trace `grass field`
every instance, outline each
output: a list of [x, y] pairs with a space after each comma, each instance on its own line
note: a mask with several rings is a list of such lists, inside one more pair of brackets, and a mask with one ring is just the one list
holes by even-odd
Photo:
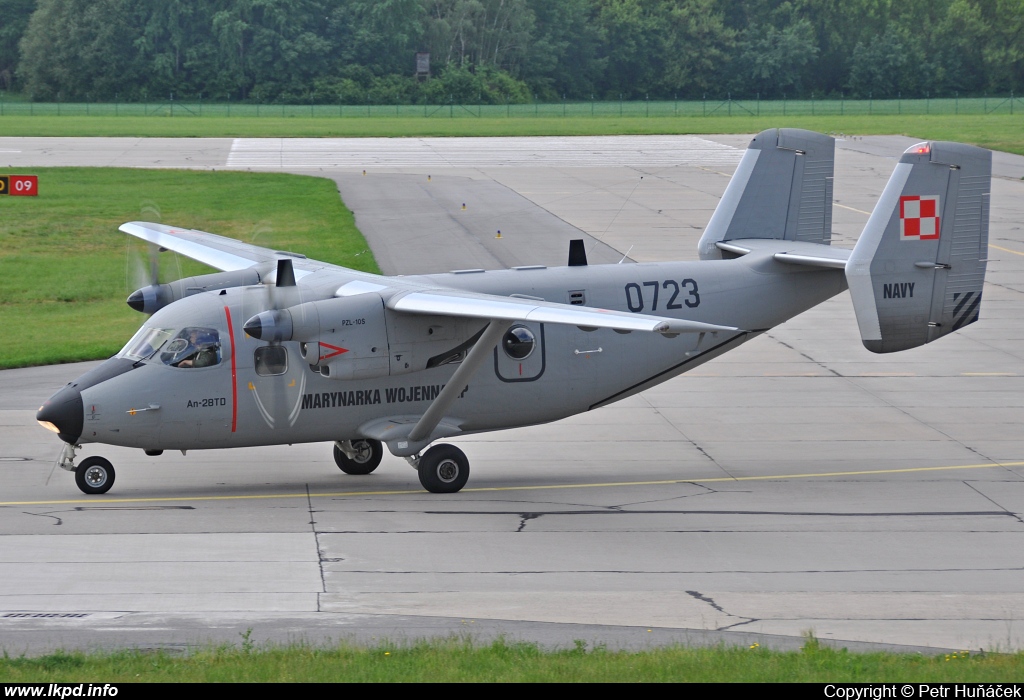
[[454, 102], [442, 104], [262, 104], [255, 102], [214, 102], [194, 100], [136, 102], [42, 103], [0, 93], [0, 117], [22, 116], [37, 117], [51, 116], [219, 118], [346, 118], [365, 117], [376, 118], [407, 117], [425, 119], [480, 118], [560, 118], [574, 120], [592, 117], [674, 117], [809, 116], [962, 115], [1021, 114], [1024, 110], [1024, 98], [1007, 95], [911, 99], [792, 99], [774, 100], [717, 98], [713, 97], [697, 100], [640, 100], [628, 101], [566, 100], [510, 104], [463, 104]]
[[[0, 197], [0, 323], [6, 331], [0, 341], [0, 368], [104, 358], [118, 351], [145, 318], [123, 303], [128, 293], [144, 283], [146, 248], [116, 229], [121, 223], [132, 220], [160, 221], [235, 237], [260, 245], [299, 252], [314, 258], [376, 273], [376, 265], [348, 210], [342, 204], [333, 181], [292, 175], [218, 172], [197, 172], [95, 168], [34, 168], [46, 197]], [[164, 281], [212, 270], [170, 253], [161, 254], [161, 276]]]
[[392, 115], [331, 117], [301, 115], [257, 118], [209, 116], [198, 117], [142, 116], [5, 116], [0, 119], [0, 136], [240, 137], [327, 137], [492, 136], [756, 133], [766, 128], [785, 126], [827, 133], [860, 134], [900, 134], [928, 139], [960, 141], [1024, 155], [1024, 106], [1016, 113], [953, 115], [897, 114], [870, 115], [833, 113], [810, 115], [772, 114], [692, 117], [626, 115], [584, 116], [566, 119], [556, 115], [475, 117], [465, 112], [462, 116], [428, 118]]
[[620, 652], [588, 648], [579, 642], [575, 649], [545, 652], [532, 644], [499, 642], [483, 647], [459, 639], [403, 646], [385, 644], [368, 648], [348, 646], [320, 648], [298, 646], [260, 649], [244, 641], [241, 647], [208, 649], [184, 656], [130, 651], [88, 654], [55, 654], [38, 658], [0, 659], [0, 683], [81, 682], [99, 683], [138, 682], [716, 682], [1014, 682], [1024, 676], [1024, 654], [944, 654], [932, 657], [890, 653], [854, 653], [824, 647], [810, 639], [799, 652], [778, 652], [756, 647], [687, 648], [675, 647], [636, 652]]

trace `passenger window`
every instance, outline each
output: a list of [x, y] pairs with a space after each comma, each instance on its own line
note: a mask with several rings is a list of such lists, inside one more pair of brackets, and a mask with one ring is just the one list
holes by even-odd
[[221, 360], [221, 350], [218, 331], [211, 328], [189, 327], [179, 332], [176, 337], [165, 346], [160, 356], [162, 362], [170, 366], [182, 368], [196, 368], [213, 366], [219, 364]]
[[287, 361], [287, 351], [283, 346], [277, 345], [258, 347], [254, 354], [254, 361], [256, 373], [261, 376], [271, 376], [284, 374], [288, 370]]

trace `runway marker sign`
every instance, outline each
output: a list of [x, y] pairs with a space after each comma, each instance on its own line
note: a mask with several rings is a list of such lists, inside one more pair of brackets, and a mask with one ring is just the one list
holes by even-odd
[[0, 176], [0, 195], [21, 196], [38, 196], [38, 176], [32, 175], [11, 175], [9, 176]]

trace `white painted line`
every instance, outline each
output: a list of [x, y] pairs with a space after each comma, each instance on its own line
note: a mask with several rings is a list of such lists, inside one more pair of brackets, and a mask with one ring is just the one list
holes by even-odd
[[680, 165], [736, 165], [744, 151], [740, 149], [693, 136], [615, 136], [609, 137], [481, 137], [433, 138], [258, 139], [234, 139], [227, 167], [283, 168], [294, 169], [322, 167], [346, 168], [542, 166], [547, 167], [669, 166]]

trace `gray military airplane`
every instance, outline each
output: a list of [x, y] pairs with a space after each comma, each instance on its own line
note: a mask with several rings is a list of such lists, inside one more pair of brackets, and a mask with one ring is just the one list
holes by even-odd
[[570, 243], [568, 265], [397, 277], [369, 274], [195, 230], [138, 222], [121, 225], [122, 232], [207, 264], [221, 272], [143, 287], [128, 298], [129, 307], [151, 315], [118, 354], [61, 389], [39, 409], [36, 419], [66, 442], [59, 460], [86, 494], [106, 493], [116, 476], [110, 461], [94, 455], [75, 465], [76, 450], [89, 443], [138, 447], [147, 453], [307, 442], [333, 442], [335, 463], [346, 474], [369, 474], [381, 463], [384, 446], [413, 465], [425, 490], [438, 493], [458, 492], [467, 482], [470, 464], [460, 448], [433, 442], [462, 435], [549, 422], [611, 404], [692, 369], [849, 288], [864, 346], [880, 354], [927, 344], [978, 319], [986, 262], [992, 153], [972, 146], [943, 142], [921, 143], [904, 152], [853, 251], [830, 246], [834, 140], [823, 135], [796, 129], [770, 129], [753, 138], [699, 242], [699, 261], [590, 266], [581, 240]]

